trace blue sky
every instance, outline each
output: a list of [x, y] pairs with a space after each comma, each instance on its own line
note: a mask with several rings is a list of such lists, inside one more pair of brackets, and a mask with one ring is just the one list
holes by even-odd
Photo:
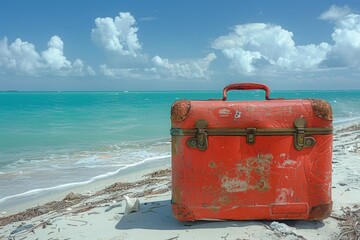
[[225, 85], [235, 82], [259, 82], [267, 84], [273, 89], [360, 89], [360, 1], [235, 1], [176, 0], [172, 1], [149, 0], [143, 1], [129, 0], [85, 1], [5, 0], [0, 2], [0, 90], [197, 90], [222, 89]]

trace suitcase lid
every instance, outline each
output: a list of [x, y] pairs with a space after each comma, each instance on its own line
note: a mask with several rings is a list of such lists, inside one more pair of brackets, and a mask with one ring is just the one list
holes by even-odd
[[[196, 101], [183, 100], [177, 101], [172, 105], [171, 114], [172, 125], [171, 132], [171, 136], [193, 136], [187, 140], [187, 146], [198, 148], [202, 151], [206, 150], [207, 146], [207, 136], [246, 136], [247, 143], [252, 144], [255, 142], [255, 136], [267, 136], [294, 135], [294, 145], [297, 150], [315, 145], [315, 138], [306, 135], [322, 134], [332, 134], [333, 130], [332, 125], [332, 112], [330, 104], [323, 100], [319, 99], [293, 99], [289, 100], [281, 99], [271, 99], [269, 89], [266, 85], [254, 83], [239, 83], [226, 86], [223, 91], [223, 98], [218, 100]], [[227, 97], [227, 91], [232, 90], [251, 90], [254, 89], [260, 89], [265, 90], [265, 101], [244, 101], [230, 102], [226, 101]]]

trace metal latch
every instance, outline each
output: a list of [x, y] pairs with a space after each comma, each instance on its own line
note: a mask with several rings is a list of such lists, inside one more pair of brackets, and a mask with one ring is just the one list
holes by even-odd
[[208, 124], [206, 120], [202, 119], [195, 121], [195, 127], [197, 128], [197, 132], [195, 137], [192, 137], [187, 140], [187, 145], [192, 148], [197, 148], [201, 151], [205, 151], [207, 149], [208, 145], [208, 140], [207, 136], [208, 136], [207, 132], [205, 130]]
[[246, 131], [246, 142], [249, 144], [254, 144], [255, 142], [255, 136], [256, 128], [247, 128]]
[[315, 145], [316, 141], [313, 137], [309, 137], [305, 136], [306, 132], [305, 130], [307, 123], [307, 121], [303, 118], [298, 118], [294, 120], [294, 125], [296, 129], [296, 131], [294, 135], [294, 146], [296, 150], [301, 150], [305, 147], [310, 147]]

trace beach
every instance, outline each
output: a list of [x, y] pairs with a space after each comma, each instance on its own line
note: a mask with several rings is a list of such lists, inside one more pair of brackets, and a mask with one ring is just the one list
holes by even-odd
[[360, 1], [334, 1], [330, 4], [324, 1], [258, 1], [233, 1], [222, 3], [218, 1], [110, 1], [104, 3], [97, 1], [54, 3], [49, 1], [1, 1], [0, 8], [2, 23], [0, 42], [0, 240], [75, 240], [79, 239], [112, 240], [186, 240], [190, 239], [239, 240], [266, 239], [305, 240], [360, 240], [360, 30]]
[[[360, 123], [350, 123], [337, 126], [334, 133], [332, 191], [333, 211], [330, 217], [322, 221], [214, 221], [179, 222], [173, 217], [171, 211], [171, 169], [169, 165], [145, 168], [141, 170], [101, 181], [53, 195], [43, 199], [41, 205], [36, 198], [28, 204], [33, 205], [26, 209], [20, 205], [10, 213], [1, 213], [0, 224], [0, 239], [129, 239], [220, 239], [232, 240], [245, 239], [356, 239], [356, 234], [359, 234], [357, 225], [360, 213], [360, 146], [359, 142], [360, 130]], [[126, 213], [124, 195], [139, 200], [140, 208], [136, 212]]]

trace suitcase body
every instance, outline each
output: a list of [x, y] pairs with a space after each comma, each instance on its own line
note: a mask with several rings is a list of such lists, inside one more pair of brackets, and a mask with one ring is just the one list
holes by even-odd
[[[319, 220], [328, 217], [332, 211], [331, 188], [332, 166], [332, 108], [327, 102], [317, 99], [297, 99], [289, 100], [269, 98], [269, 90], [265, 85], [250, 83], [228, 85], [224, 90], [223, 100], [214, 100], [196, 101], [182, 100], [174, 102], [171, 109], [172, 161], [172, 209], [174, 217], [181, 221], [210, 220], [224, 219], [233, 220], [264, 219], [304, 219]], [[226, 101], [227, 90], [238, 90], [261, 89], [266, 91], [266, 101]]]

